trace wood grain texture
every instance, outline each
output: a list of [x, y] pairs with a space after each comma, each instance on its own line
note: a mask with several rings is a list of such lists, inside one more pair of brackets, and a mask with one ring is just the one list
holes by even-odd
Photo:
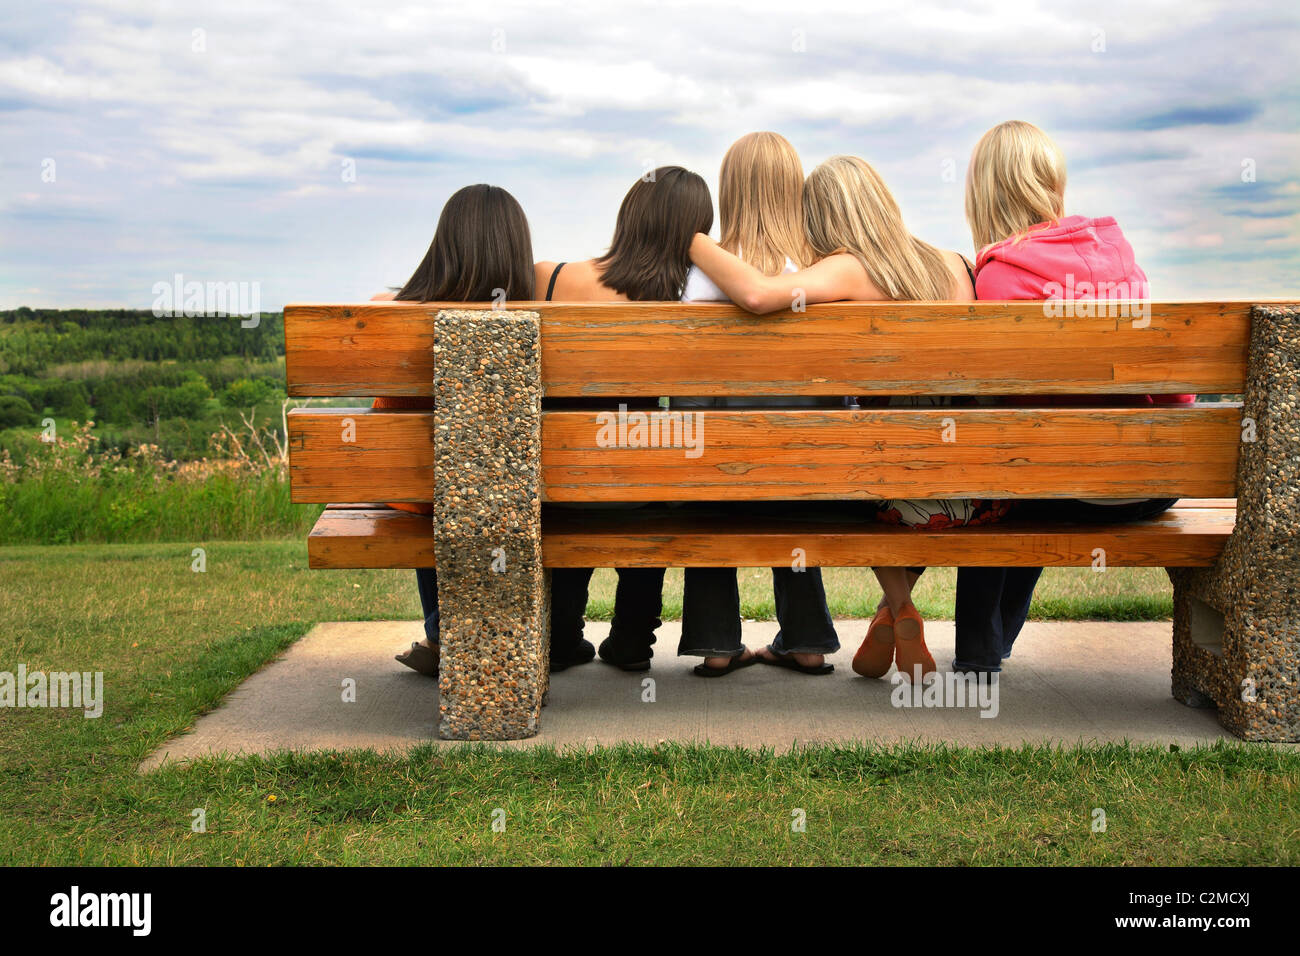
[[[336, 409], [295, 409], [287, 414], [291, 499], [294, 503], [323, 503], [341, 501], [423, 502], [433, 501], [433, 414], [429, 412], [374, 411], [368, 408], [344, 408]], [[353, 428], [352, 441], [346, 441], [345, 429], [350, 419]]]
[[1224, 404], [1189, 407], [1100, 408], [957, 408], [758, 411], [711, 410], [699, 414], [703, 429], [699, 458], [691, 458], [680, 448], [599, 447], [600, 420], [594, 412], [555, 412], [544, 415], [542, 464], [547, 501], [757, 500], [886, 498], [1147, 497], [1227, 496], [1233, 494], [1240, 441], [1240, 407]]
[[[1130, 317], [1052, 317], [1040, 302], [981, 303], [839, 303], [810, 306], [806, 312], [754, 316], [728, 304], [634, 303], [511, 303], [542, 313], [542, 368], [546, 396], [770, 395], [917, 395], [1238, 393], [1244, 386], [1250, 303], [1152, 303], [1141, 328]], [[286, 366], [290, 396], [432, 395], [434, 316], [440, 308], [464, 308], [463, 304], [377, 302], [351, 305], [288, 305], [285, 310]]]
[[323, 512], [308, 537], [309, 568], [422, 568], [435, 566], [433, 524], [429, 517], [387, 508], [352, 509], [331, 508]]
[[[544, 501], [569, 502], [927, 498], [1226, 497], [1233, 495], [1240, 438], [1240, 407], [1232, 403], [1189, 407], [1097, 408], [956, 408], [770, 411], [710, 410], [700, 413], [703, 427], [700, 457], [688, 457], [684, 448], [600, 447], [601, 423], [598, 412], [543, 412], [542, 484]], [[433, 413], [337, 409], [295, 411], [289, 418], [292, 501], [432, 501]], [[355, 442], [341, 441], [341, 420], [356, 422]], [[954, 441], [943, 440], [950, 422]]]
[[[1179, 507], [1154, 519], [1131, 524], [1097, 525], [1009, 521], [998, 525], [930, 532], [879, 524], [847, 507], [842, 518], [823, 511], [801, 516], [797, 507], [780, 516], [655, 507], [615, 511], [547, 509], [543, 519], [543, 560], [547, 567], [686, 566], [745, 567], [790, 566], [797, 549], [802, 549], [806, 566], [930, 565], [935, 566], [1092, 566], [1097, 548], [1104, 549], [1107, 566], [1197, 567], [1213, 565], [1234, 525], [1235, 509]], [[323, 513], [308, 539], [309, 563], [312, 568], [408, 568], [433, 566], [432, 525], [427, 518], [387, 509], [352, 510], [332, 509]]]

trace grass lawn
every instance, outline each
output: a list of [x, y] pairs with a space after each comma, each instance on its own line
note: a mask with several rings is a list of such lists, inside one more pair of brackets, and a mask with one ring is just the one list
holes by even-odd
[[[302, 541], [207, 544], [207, 572], [192, 572], [190, 544], [0, 548], [0, 670], [103, 670], [106, 702], [99, 720], [60, 709], [0, 709], [0, 864], [569, 862], [574, 863], [1172, 863], [1300, 863], [1300, 754], [1278, 747], [1234, 745], [1178, 752], [1113, 746], [1081, 749], [817, 748], [781, 756], [707, 747], [609, 748], [589, 753], [422, 748], [403, 758], [357, 752], [202, 762], [140, 775], [137, 764], [320, 620], [415, 618], [419, 608], [410, 572], [308, 572]], [[1117, 613], [1131, 618], [1167, 615], [1169, 595], [1163, 572], [1049, 573], [1034, 614], [1058, 617], [1095, 615], [1119, 590], [1130, 594]], [[876, 598], [863, 572], [837, 571], [827, 575], [837, 616], [864, 615]], [[934, 572], [917, 601], [927, 615], [951, 616], [950, 572]], [[757, 570], [745, 573], [745, 614], [770, 615], [770, 587]], [[608, 610], [610, 583], [603, 575], [595, 590], [593, 611]], [[190, 831], [195, 808], [205, 809], [208, 833]], [[1108, 829], [1092, 833], [1092, 809], [1105, 809]], [[795, 810], [806, 813], [806, 833], [790, 830]], [[667, 598], [671, 614], [680, 604], [679, 577]], [[491, 830], [496, 809], [505, 810], [506, 832]]]

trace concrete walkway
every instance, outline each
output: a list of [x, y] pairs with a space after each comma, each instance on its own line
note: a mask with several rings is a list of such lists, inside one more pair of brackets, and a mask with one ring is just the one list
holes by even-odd
[[[696, 678], [689, 670], [699, 659], [674, 656], [680, 629], [676, 621], [663, 625], [651, 672], [630, 675], [596, 661], [554, 676], [540, 736], [508, 746], [547, 744], [559, 747], [668, 740], [786, 749], [797, 742], [916, 741], [977, 745], [1122, 740], [1190, 745], [1226, 737], [1212, 711], [1187, 708], [1170, 697], [1171, 623], [1031, 623], [1022, 635], [1000, 681], [996, 717], [981, 717], [979, 707], [899, 707], [890, 702], [895, 690], [889, 679], [867, 680], [852, 674], [850, 660], [867, 626], [863, 621], [836, 622], [844, 648], [832, 658], [836, 674], [813, 678], [760, 664], [715, 681]], [[406, 748], [435, 739], [436, 682], [401, 667], [392, 657], [422, 635], [417, 622], [321, 623], [274, 662], [249, 678], [215, 711], [199, 719], [192, 732], [170, 741], [141, 767], [213, 753], [248, 754], [284, 749]], [[926, 637], [942, 672], [952, 659], [952, 622], [929, 622]], [[745, 623], [745, 641], [753, 648], [775, 635], [775, 622]], [[586, 635], [598, 645], [609, 625], [591, 622]], [[355, 679], [356, 702], [343, 702], [343, 681]], [[643, 700], [645, 678], [653, 678], [653, 702]]]

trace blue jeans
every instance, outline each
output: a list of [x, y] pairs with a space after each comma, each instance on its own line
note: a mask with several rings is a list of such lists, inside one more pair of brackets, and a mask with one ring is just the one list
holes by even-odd
[[1002, 660], [1009, 657], [1014, 643], [1027, 619], [1034, 589], [1043, 569], [1038, 567], [959, 567], [957, 573], [956, 600], [956, 643], [953, 670], [995, 673], [1000, 672]]
[[417, 586], [424, 617], [424, 626], [426, 637], [431, 645], [439, 645], [439, 614], [436, 570], [431, 568], [416, 569]]
[[[960, 567], [957, 573], [955, 670], [999, 673], [1001, 661], [1009, 657], [1014, 643], [1027, 619], [1034, 589], [1043, 569], [1038, 567]], [[1017, 516], [1069, 522], [1098, 523], [1119, 523], [1145, 520], [1158, 515], [1173, 505], [1176, 499], [1148, 499], [1120, 505], [1103, 505], [1071, 499], [1019, 500], [1014, 507]]]

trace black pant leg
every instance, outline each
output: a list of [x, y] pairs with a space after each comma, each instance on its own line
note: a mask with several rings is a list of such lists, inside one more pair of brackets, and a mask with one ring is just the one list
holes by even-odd
[[957, 574], [956, 599], [956, 642], [953, 669], [992, 672], [1000, 671], [1004, 640], [1002, 626], [1001, 603], [1008, 569], [997, 567], [959, 567]]
[[737, 568], [686, 568], [683, 600], [682, 633], [677, 655], [719, 657], [738, 656], [742, 651], [741, 628]]
[[576, 648], [583, 639], [586, 606], [588, 599], [589, 583], [593, 573], [592, 568], [554, 568], [551, 573], [550, 643], [553, 653], [557, 648], [564, 651]]
[[648, 648], [656, 642], [656, 628], [661, 625], [662, 590], [666, 568], [627, 567], [617, 569], [618, 580], [610, 635], [627, 647]]

